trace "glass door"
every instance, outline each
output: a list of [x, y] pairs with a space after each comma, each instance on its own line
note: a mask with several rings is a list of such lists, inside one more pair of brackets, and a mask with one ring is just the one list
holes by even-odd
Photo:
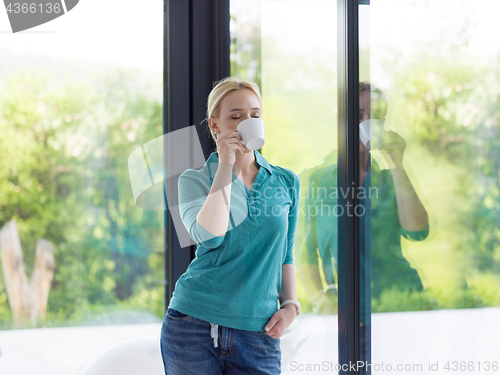
[[[493, 18], [499, 6], [495, 1], [406, 1], [372, 0], [359, 2], [359, 208], [351, 213], [359, 216], [359, 306], [360, 373], [433, 373], [446, 371], [465, 374], [499, 370], [494, 333], [500, 329], [496, 316], [500, 302], [499, 209], [500, 173], [498, 66], [500, 53], [500, 43], [491, 38], [498, 30]], [[270, 163], [292, 169], [301, 179], [301, 210], [294, 251], [298, 297], [305, 311], [289, 328], [282, 340], [283, 373], [338, 373], [338, 327], [338, 229], [340, 212], [337, 176], [337, 1], [248, 1], [232, 0], [231, 5], [231, 62], [233, 75], [256, 81], [263, 91], [263, 118], [266, 124], [266, 145], [260, 150]]]
[[366, 308], [366, 316], [372, 327], [372, 373], [435, 373], [476, 374], [498, 370], [498, 315], [500, 303], [500, 233], [498, 229], [500, 202], [499, 89], [500, 76], [498, 72], [500, 41], [491, 38], [500, 28], [493, 18], [500, 9], [497, 1], [398, 1], [372, 0], [371, 5], [360, 6], [360, 127], [371, 131], [371, 148], [364, 161], [370, 185], [377, 194], [371, 194], [370, 242], [371, 262], [365, 266], [371, 270], [371, 315]]

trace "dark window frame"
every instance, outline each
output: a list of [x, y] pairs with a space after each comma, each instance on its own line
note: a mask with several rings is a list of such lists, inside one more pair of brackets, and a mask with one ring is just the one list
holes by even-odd
[[[206, 159], [216, 147], [204, 121], [205, 117], [206, 99], [215, 82], [230, 75], [229, 0], [164, 0], [164, 89], [163, 128], [164, 134], [192, 125], [196, 125], [199, 138]], [[165, 210], [165, 301], [167, 307], [177, 280], [186, 269], [193, 258], [196, 247], [181, 248], [177, 237], [169, 210]], [[177, 179], [169, 178], [166, 182], [166, 191], [177, 191], [170, 184], [177, 183]], [[165, 161], [168, 170], [168, 160]]]

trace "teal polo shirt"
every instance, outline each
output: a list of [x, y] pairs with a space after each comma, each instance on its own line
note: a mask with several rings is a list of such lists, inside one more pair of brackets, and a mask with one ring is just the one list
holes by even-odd
[[293, 247], [299, 207], [299, 194], [300, 184], [298, 176], [291, 170], [270, 164], [258, 151], [254, 151], [257, 165], [259, 169], [251, 190], [233, 173], [231, 192], [230, 213], [230, 220], [226, 234], [221, 237], [214, 236], [197, 223], [196, 217], [204, 203], [209, 192], [218, 166], [218, 152], [213, 152], [200, 170], [189, 169], [182, 173], [178, 180], [179, 200], [179, 208], [182, 221], [192, 239], [198, 243], [194, 258], [183, 275], [177, 281], [169, 307], [191, 316], [216, 324], [228, 327], [253, 331], [263, 331], [266, 324], [276, 311], [281, 282], [283, 264], [293, 264]]

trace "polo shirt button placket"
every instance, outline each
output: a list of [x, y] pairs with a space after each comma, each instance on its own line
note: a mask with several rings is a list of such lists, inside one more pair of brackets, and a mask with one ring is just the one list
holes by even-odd
[[253, 221], [256, 221], [257, 215], [257, 211], [255, 201], [255, 197], [253, 196], [249, 196], [247, 200], [247, 203], [249, 208], [249, 212], [251, 217]]
[[253, 214], [250, 198], [247, 194], [247, 203], [248, 211], [249, 215], [252, 220], [254, 219]]

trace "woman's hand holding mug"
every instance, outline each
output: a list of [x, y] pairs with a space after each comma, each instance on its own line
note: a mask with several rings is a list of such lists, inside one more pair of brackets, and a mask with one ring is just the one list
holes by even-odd
[[244, 153], [244, 149], [241, 140], [241, 136], [237, 133], [236, 129], [229, 129], [220, 134], [217, 139], [216, 143], [219, 156], [219, 163], [227, 163], [234, 164], [236, 160], [236, 150], [242, 154]]

